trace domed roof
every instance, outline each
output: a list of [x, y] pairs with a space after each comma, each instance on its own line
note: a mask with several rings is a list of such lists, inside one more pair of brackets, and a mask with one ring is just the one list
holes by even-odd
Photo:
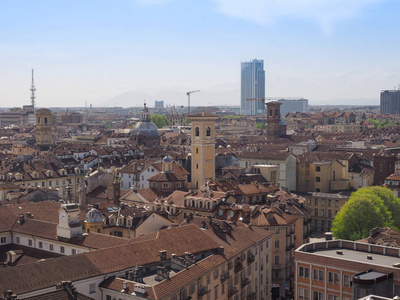
[[158, 137], [159, 135], [158, 129], [157, 128], [154, 124], [154, 123], [148, 121], [146, 122], [141, 121], [137, 123], [131, 131], [130, 134], [133, 135], [142, 135], [148, 137]]
[[163, 162], [167, 162], [165, 163], [170, 162], [172, 161], [170, 157], [168, 155], [163, 158]]
[[86, 218], [85, 222], [94, 223], [98, 223], [103, 222], [103, 220], [101, 212], [97, 209], [93, 207], [93, 208], [90, 209], [86, 216]]

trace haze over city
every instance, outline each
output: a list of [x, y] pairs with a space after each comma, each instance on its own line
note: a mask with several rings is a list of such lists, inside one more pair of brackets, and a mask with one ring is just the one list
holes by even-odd
[[305, 97], [313, 104], [379, 104], [379, 90], [392, 89], [400, 83], [398, 53], [399, 1], [295, 1], [285, 0], [280, 2], [255, 0], [243, 1], [213, 0], [198, 1], [149, 0], [111, 1], [13, 1], [3, 2], [0, 12], [1, 55], [0, 90], [1, 108], [29, 104], [31, 68], [35, 69], [37, 107], [64, 106], [84, 106], [86, 102], [95, 106], [141, 106], [144, 101], [164, 100], [166, 104], [187, 105], [186, 91], [197, 89], [202, 91], [191, 98], [193, 105], [240, 105], [240, 62], [255, 58], [265, 60], [266, 97]]

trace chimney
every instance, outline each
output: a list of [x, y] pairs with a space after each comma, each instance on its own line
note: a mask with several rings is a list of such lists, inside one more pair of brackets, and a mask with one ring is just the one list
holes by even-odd
[[126, 290], [128, 289], [128, 283], [129, 282], [125, 281], [123, 283], [123, 289]]
[[218, 253], [222, 254], [223, 256], [224, 252], [224, 246], [219, 246], [218, 249]]
[[165, 250], [161, 250], [160, 252], [159, 250], [159, 255], [161, 259], [161, 261], [165, 261], [167, 258], [167, 251]]
[[22, 225], [22, 223], [23, 225], [25, 221], [24, 216], [23, 214], [20, 214], [18, 218], [18, 223]]
[[17, 298], [17, 295], [15, 294], [13, 294], [12, 290], [7, 290], [5, 294], [5, 299], [8, 300], [12, 300]]

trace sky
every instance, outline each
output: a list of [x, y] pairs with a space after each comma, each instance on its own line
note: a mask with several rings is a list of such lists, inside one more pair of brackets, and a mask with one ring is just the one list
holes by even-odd
[[[94, 106], [141, 106], [145, 100], [152, 106], [155, 100], [165, 100], [168, 105], [187, 105], [186, 91], [201, 90], [191, 97], [191, 105], [240, 105], [240, 62], [255, 59], [264, 59], [266, 83], [266, 97], [303, 97], [309, 99], [309, 104], [372, 104], [379, 105], [380, 90], [397, 88], [400, 83], [399, 35], [400, 21], [400, 0], [186, 0], [11, 0], [0, 0], [0, 108], [30, 104], [31, 69], [35, 69], [36, 99], [37, 107], [72, 106], [85, 106], [85, 102]], [[166, 95], [177, 95], [172, 99]]]

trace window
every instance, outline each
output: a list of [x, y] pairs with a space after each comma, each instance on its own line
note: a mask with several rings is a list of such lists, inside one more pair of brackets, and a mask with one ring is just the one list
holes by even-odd
[[208, 126], [206, 129], [206, 136], [211, 136], [211, 128]]
[[339, 300], [339, 296], [328, 294], [328, 300]]
[[320, 167], [318, 166], [316, 166], [316, 172], [320, 172]]
[[318, 204], [318, 198], [315, 198], [314, 203], [315, 206], [319, 205]]
[[207, 284], [211, 283], [210, 282], [210, 274], [207, 274]]
[[89, 287], [89, 294], [95, 293], [95, 284], [90, 284]]
[[217, 285], [214, 289], [214, 299], [217, 299], [218, 297], [218, 287]]
[[164, 183], [163, 186], [163, 188], [169, 188], [169, 184], [168, 183]]
[[189, 288], [189, 294], [192, 295], [195, 291], [195, 286], [193, 283]]
[[195, 136], [199, 136], [199, 127], [196, 127], [195, 130]]
[[305, 186], [309, 186], [309, 180], [305, 180]]
[[221, 295], [225, 294], [224, 293], [225, 285], [224, 283], [221, 283]]
[[279, 265], [279, 255], [276, 255], [275, 258], [275, 265]]
[[337, 273], [329, 272], [328, 276], [329, 276], [328, 282], [332, 284], [338, 284], [339, 282], [339, 274]]
[[280, 247], [279, 240], [275, 240], [275, 248], [279, 248]]
[[196, 163], [196, 169], [200, 168], [199, 167], [198, 163], [197, 165]]
[[106, 298], [106, 300], [112, 300], [111, 296], [109, 295], [107, 295]]
[[323, 199], [321, 199], [321, 206], [325, 206], [325, 200]]
[[328, 200], [328, 207], [331, 207], [331, 200]]
[[322, 270], [315, 269], [313, 270], [314, 272], [314, 280], [321, 281], [323, 282], [324, 280], [324, 271]]
[[324, 217], [325, 216], [324, 209], [321, 209], [321, 216]]
[[60, 251], [61, 253], [65, 253], [65, 247], [64, 246], [60, 246]]
[[335, 208], [338, 208], [338, 200], [335, 200]]
[[313, 293], [313, 300], [324, 300], [324, 293], [315, 291]]
[[351, 277], [348, 275], [344, 275], [343, 280], [343, 285], [349, 287], [351, 286]]
[[316, 207], [314, 210], [314, 216], [318, 216], [318, 210]]
[[316, 182], [320, 182], [320, 177], [317, 177], [315, 178]]
[[76, 253], [76, 249], [72, 249], [72, 255], [75, 255]]
[[299, 288], [299, 298], [306, 300], [309, 300], [309, 290], [304, 288]]
[[332, 217], [331, 210], [328, 210], [328, 217], [331, 218]]
[[309, 268], [305, 267], [301, 267], [300, 265], [299, 270], [299, 277], [308, 278], [309, 278]]
[[38, 246], [41, 250], [43, 247], [43, 242], [39, 241]]
[[20, 237], [18, 235], [16, 238], [16, 243], [19, 244], [20, 242]]
[[196, 154], [198, 154], [198, 150], [199, 150], [196, 146]]
[[49, 249], [50, 251], [54, 251], [54, 245], [53, 244], [49, 244]]
[[30, 238], [28, 241], [28, 245], [31, 246], [32, 246], [33, 242]]

